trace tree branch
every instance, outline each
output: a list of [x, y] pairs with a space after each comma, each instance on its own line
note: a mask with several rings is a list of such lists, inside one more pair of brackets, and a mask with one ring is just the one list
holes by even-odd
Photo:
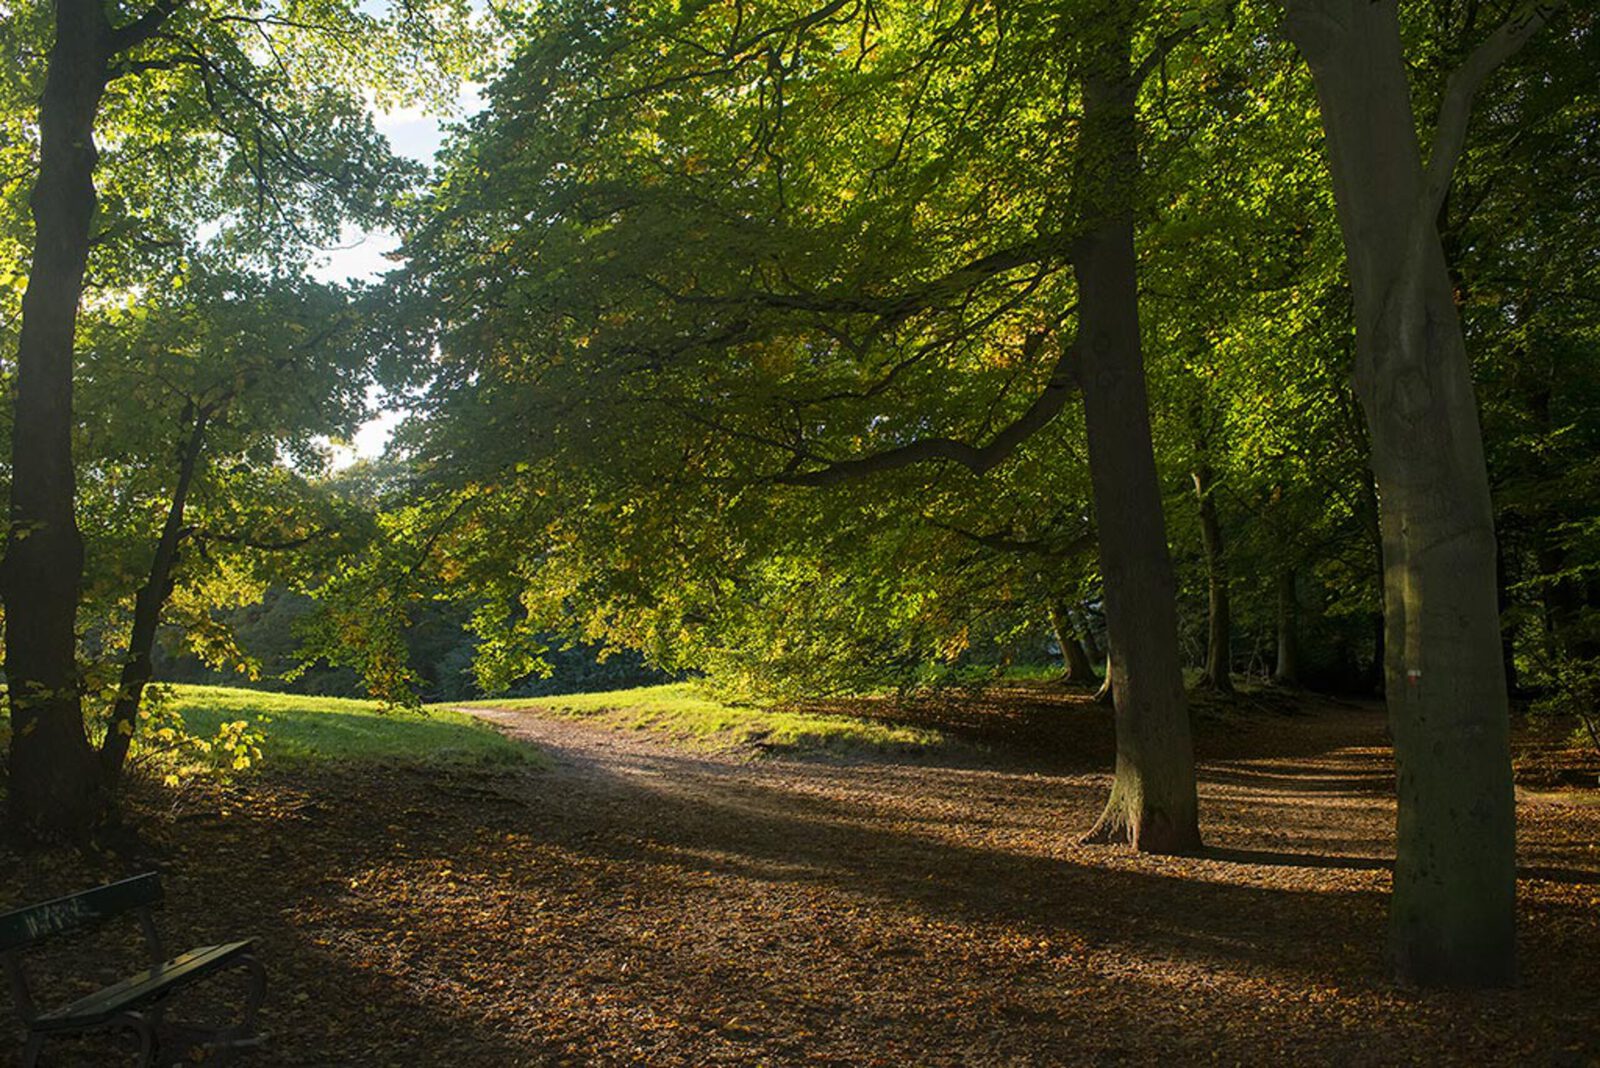
[[132, 22], [113, 30], [111, 38], [111, 48], [113, 56], [131, 49], [152, 37], [187, 0], [156, 0], [145, 13]]
[[[1019, 417], [998, 431], [987, 445], [976, 446], [949, 438], [929, 438], [861, 457], [830, 462], [818, 469], [803, 471], [797, 470], [801, 457], [789, 468], [771, 478], [777, 484], [804, 486], [829, 486], [930, 461], [955, 461], [980, 476], [1001, 464], [1026, 440], [1054, 419], [1064, 407], [1075, 386], [1076, 343], [1062, 346], [1061, 354], [1043, 391]], [[1036, 349], [1045, 337], [1041, 332], [1030, 337], [1028, 346]]]
[[1449, 77], [1440, 109], [1425, 173], [1422, 216], [1430, 221], [1436, 218], [1447, 194], [1457, 165], [1464, 149], [1473, 100], [1476, 94], [1488, 77], [1520, 49], [1548, 20], [1561, 3], [1536, 3], [1524, 4], [1464, 60]]
[[759, 291], [741, 295], [683, 294], [645, 275], [642, 280], [675, 303], [741, 307], [751, 305], [789, 311], [841, 314], [871, 315], [896, 323], [940, 300], [960, 293], [993, 277], [1060, 256], [1064, 260], [1070, 259], [1070, 243], [1062, 237], [1051, 235], [992, 252], [956, 267], [941, 276], [917, 284], [898, 294], [876, 296], [864, 294], [783, 293]]
[[1162, 65], [1172, 50], [1198, 32], [1199, 25], [1191, 25], [1161, 36], [1155, 43], [1150, 52], [1132, 72], [1131, 84], [1135, 87], [1142, 86], [1152, 73]]
[[303, 547], [312, 542], [336, 533], [338, 528], [327, 527], [318, 529], [298, 538], [276, 541], [267, 541], [254, 538], [248, 535], [232, 533], [227, 534], [211, 533], [200, 530], [190, 531], [196, 541], [203, 543], [214, 542], [269, 552], [289, 551]]
[[1002, 552], [1022, 554], [1031, 554], [1052, 558], [1062, 559], [1074, 557], [1094, 546], [1096, 537], [1092, 530], [1084, 530], [1063, 545], [1044, 539], [1022, 539], [1003, 534], [972, 531], [925, 516], [925, 521], [937, 528], [957, 535], [987, 548]]
[[137, 76], [151, 72], [176, 70], [182, 67], [191, 67], [199, 65], [192, 56], [168, 56], [163, 58], [136, 61], [126, 59], [113, 63], [109, 69], [113, 79], [128, 76]]
[[1133, 70], [1131, 84], [1137, 90], [1154, 72], [1164, 64], [1168, 56], [1176, 47], [1197, 34], [1207, 21], [1225, 21], [1230, 28], [1233, 24], [1235, 0], [1227, 0], [1223, 4], [1209, 12], [1204, 11], [1194, 12], [1199, 16], [1197, 20], [1158, 37], [1148, 54]]

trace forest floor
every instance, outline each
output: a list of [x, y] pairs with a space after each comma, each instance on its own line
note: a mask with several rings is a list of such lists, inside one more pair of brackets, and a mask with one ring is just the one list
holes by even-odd
[[[661, 736], [524, 711], [474, 710], [544, 751], [547, 761], [495, 766], [299, 765], [250, 777], [203, 805], [143, 813], [149, 844], [168, 876], [163, 925], [175, 943], [255, 935], [271, 976], [260, 1065], [787, 1064], [881, 1065], [1194, 1063], [1297, 1064], [1600, 1064], [1600, 818], [1594, 766], [1545, 737], [1519, 736], [1522, 984], [1507, 992], [1445, 993], [1401, 989], [1385, 978], [1382, 943], [1394, 814], [1383, 714], [1375, 707], [1264, 696], [1202, 707], [1199, 736], [1205, 857], [1157, 858], [1076, 843], [1104, 799], [1112, 750], [1109, 715], [1080, 696], [1034, 686], [904, 708], [869, 701], [831, 710], [906, 721], [964, 740], [923, 754], [812, 760], [686, 750]], [[0, 902], [40, 899], [111, 874], [77, 856], [16, 858], [0, 850]], [[103, 1047], [61, 1047], [52, 1063], [112, 1064]]]

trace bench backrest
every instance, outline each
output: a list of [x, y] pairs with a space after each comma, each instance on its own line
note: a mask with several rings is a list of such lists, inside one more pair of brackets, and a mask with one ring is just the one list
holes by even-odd
[[0, 952], [14, 950], [77, 928], [97, 923], [138, 908], [151, 906], [161, 900], [162, 892], [158, 875], [152, 872], [0, 915]]

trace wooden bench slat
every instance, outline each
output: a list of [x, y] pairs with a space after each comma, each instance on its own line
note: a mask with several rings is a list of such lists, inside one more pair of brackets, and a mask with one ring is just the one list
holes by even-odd
[[37, 1017], [33, 1024], [35, 1030], [62, 1030], [84, 1028], [107, 1022], [121, 1013], [153, 1000], [175, 988], [197, 980], [235, 961], [253, 948], [252, 940], [193, 949], [159, 966], [153, 967], [87, 996], [65, 1007]]
[[0, 916], [0, 951], [19, 949], [46, 938], [78, 927], [101, 922], [140, 907], [147, 907], [161, 901], [162, 893], [158, 874], [148, 873], [90, 890], [15, 910]]

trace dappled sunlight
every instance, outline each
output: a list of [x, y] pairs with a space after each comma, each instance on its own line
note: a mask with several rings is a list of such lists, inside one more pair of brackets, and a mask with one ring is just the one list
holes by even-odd
[[[707, 1066], [1587, 1064], [1600, 1056], [1600, 203], [1600, 20], [1590, 4], [1280, 0], [1276, 4], [683, 0], [0, 0], [0, 494], [0, 953], [22, 1065], [166, 1064]], [[177, 1027], [229, 966], [251, 979], [232, 1026]], [[132, 975], [117, 938], [78, 937], [123, 901], [150, 946]], [[35, 956], [50, 1012], [33, 1006], [16, 955]], [[203, 945], [171, 962], [148, 909], [160, 900], [173, 943]]]
[[[395, 1052], [512, 1064], [566, 1058], [696, 1064], [819, 1056], [859, 1063], [890, 1047], [919, 1064], [1046, 1056], [1063, 1046], [1144, 1060], [1158, 1049], [1248, 1059], [1385, 1043], [1426, 1050], [1451, 1037], [1466, 1058], [1556, 1033], [1557, 991], [1600, 946], [1589, 901], [1600, 885], [1600, 864], [1571, 821], [1527, 823], [1524, 844], [1541, 862], [1527, 872], [1524, 936], [1545, 946], [1524, 990], [1459, 999], [1414, 999], [1383, 982], [1379, 942], [1392, 841], [1392, 800], [1366, 789], [1386, 755], [1372, 744], [1334, 745], [1316, 759], [1236, 755], [1201, 768], [1209, 850], [1200, 858], [1154, 857], [1077, 844], [1109, 785], [1106, 775], [1053, 774], [997, 751], [981, 766], [758, 760], [685, 752], [635, 734], [528, 714], [507, 729], [545, 749], [547, 762], [519, 768], [398, 765], [274, 773], [237, 792], [228, 817], [186, 821], [170, 837], [189, 875], [175, 883], [169, 913], [205, 930], [248, 930], [262, 939], [275, 979], [265, 1011], [277, 1064], [355, 1063]], [[1282, 726], [1270, 717], [1243, 732], [1270, 746]], [[1348, 743], [1368, 726], [1355, 716], [1328, 729]], [[1326, 781], [1312, 794], [1294, 787], [1303, 776]]]

